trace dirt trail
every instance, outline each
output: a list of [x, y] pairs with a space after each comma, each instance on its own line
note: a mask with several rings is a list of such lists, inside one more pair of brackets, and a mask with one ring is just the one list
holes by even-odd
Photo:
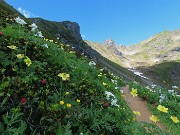
[[[122, 89], [124, 92], [125, 96], [125, 100], [130, 108], [131, 108], [132, 111], [139, 111], [141, 114], [141, 116], [137, 116], [136, 114], [136, 120], [140, 122], [141, 121], [147, 122], [148, 123], [152, 123], [152, 122], [149, 117], [149, 116], [153, 115], [152, 114], [148, 109], [146, 101], [144, 101], [139, 97], [133, 97], [130, 93], [129, 86], [125, 86], [127, 87], [123, 87]], [[120, 75], [130, 80], [131, 80], [133, 79], [129, 76], [125, 74], [116, 68], [112, 66], [111, 65], [100, 58], [98, 58], [98, 60], [101, 64], [114, 71]], [[151, 81], [144, 79], [141, 80], [147, 85], [152, 84]], [[162, 124], [158, 123], [157, 122], [157, 126], [161, 128], [161, 129], [165, 131], [166, 130], [164, 126]]]
[[[149, 118], [149, 116], [153, 115], [152, 114], [148, 109], [146, 101], [144, 101], [139, 97], [133, 97], [130, 93], [129, 86], [124, 86], [126, 87], [122, 87], [122, 89], [124, 92], [125, 96], [125, 100], [130, 108], [131, 108], [132, 111], [139, 111], [141, 114], [141, 116], [137, 116], [136, 114], [136, 120], [140, 122], [140, 121], [144, 121], [148, 123], [152, 123], [152, 122]], [[157, 126], [164, 130], [165, 128], [164, 126], [158, 123], [157, 122]]]

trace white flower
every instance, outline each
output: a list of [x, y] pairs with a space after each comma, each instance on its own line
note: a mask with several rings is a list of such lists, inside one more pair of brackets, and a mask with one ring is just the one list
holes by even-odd
[[168, 90], [169, 93], [174, 96], [177, 95], [177, 94], [178, 93], [173, 90]]
[[102, 69], [104, 68], [100, 69], [101, 73], [104, 69]]
[[33, 30], [37, 29], [37, 26], [34, 22], [33, 24], [29, 25], [31, 27], [31, 31], [35, 31]]
[[177, 89], [179, 87], [175, 86], [172, 86], [173, 89]]
[[119, 90], [121, 91], [119, 92], [123, 94], [125, 92], [123, 90]]
[[112, 99], [111, 101], [111, 105], [113, 105], [119, 107], [119, 105], [117, 105], [117, 99]]
[[105, 91], [107, 101], [108, 100], [110, 100], [110, 95], [112, 97], [111, 100], [111, 104], [112, 106], [116, 106], [119, 107], [119, 105], [117, 105], [117, 98], [113, 95], [115, 94], [110, 93], [112, 92]]
[[107, 101], [108, 100], [110, 100], [110, 96], [115, 97], [111, 92], [105, 91]]
[[159, 93], [161, 93], [161, 89], [159, 89]]
[[111, 78], [111, 82], [114, 83], [116, 81], [112, 79]]
[[164, 101], [166, 97], [164, 96], [166, 95], [161, 94], [159, 97], [159, 101], [160, 103]]
[[154, 92], [155, 91], [151, 89], [150, 86], [146, 86], [146, 87], [150, 92]]
[[174, 93], [174, 90], [169, 90], [167, 91], [171, 94]]
[[42, 45], [46, 48], [48, 48], [48, 45], [46, 44]]
[[96, 63], [94, 61], [90, 61], [89, 64], [89, 66], [96, 66]]
[[152, 91], [154, 90], [150, 89], [149, 88], [150, 92], [154, 92]]
[[158, 85], [152, 84], [151, 87], [154, 88]]
[[16, 22], [22, 25], [28, 24], [24, 21], [24, 20], [19, 17], [18, 17], [14, 19]]
[[115, 89], [119, 89], [119, 87], [115, 87]]
[[117, 80], [115, 80], [111, 79], [112, 84], [113, 83], [117, 83]]
[[43, 36], [41, 31], [39, 31], [34, 35], [40, 37], [45, 37]]

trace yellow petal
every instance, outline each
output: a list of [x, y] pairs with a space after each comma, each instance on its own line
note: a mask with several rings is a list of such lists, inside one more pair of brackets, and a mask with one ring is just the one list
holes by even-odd
[[133, 111], [134, 114], [141, 116], [141, 113], [138, 111]]
[[175, 123], [179, 123], [180, 122], [178, 118], [173, 116], [170, 117], [173, 122]]
[[157, 122], [160, 120], [155, 116], [153, 114], [151, 117], [150, 115], [150, 120], [156, 123]]

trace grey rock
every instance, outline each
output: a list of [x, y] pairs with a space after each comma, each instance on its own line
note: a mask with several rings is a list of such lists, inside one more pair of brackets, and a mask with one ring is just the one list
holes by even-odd
[[77, 41], [81, 41], [82, 39], [80, 32], [80, 25], [79, 27], [78, 23], [74, 22], [73, 22], [66, 21], [62, 22], [63, 26], [72, 32], [72, 33], [74, 37]]
[[110, 39], [106, 39], [108, 40], [105, 40], [104, 44], [107, 45], [107, 49], [112, 51], [120, 58], [125, 59], [124, 55], [117, 49], [117, 45], [114, 40]]
[[172, 50], [174, 52], [180, 52], [180, 47], [178, 47]]

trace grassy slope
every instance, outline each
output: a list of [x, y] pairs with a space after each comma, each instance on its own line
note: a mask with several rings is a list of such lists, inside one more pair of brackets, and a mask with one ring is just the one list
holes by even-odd
[[[101, 71], [93, 66], [89, 66], [89, 60], [80, 54], [75, 52], [70, 46], [61, 43], [55, 44], [33, 35], [37, 32], [31, 32], [28, 25], [22, 26], [16, 23], [12, 20], [14, 16], [4, 8], [0, 10], [4, 10], [1, 19], [1, 24], [0, 29], [3, 34], [0, 38], [0, 55], [1, 59], [0, 66], [0, 77], [2, 78], [0, 81], [0, 133], [3, 134], [66, 134], [80, 134], [81, 132], [85, 134], [138, 134], [140, 133], [145, 134], [144, 125], [155, 128], [155, 132], [160, 132], [154, 125], [146, 124], [140, 124], [133, 120], [134, 116], [119, 93], [115, 88], [117, 86], [122, 86], [123, 82], [118, 77], [110, 75], [107, 70]], [[109, 103], [112, 103], [106, 99], [105, 91], [111, 91], [116, 97], [119, 108]], [[24, 54], [24, 58], [18, 58], [16, 54]], [[59, 73], [66, 73], [63, 81], [63, 77], [58, 76]], [[16, 49], [11, 49], [7, 46], [16, 46]], [[111, 79], [117, 80], [117, 83], [112, 83]], [[48, 49], [43, 45], [48, 44]]]
[[[30, 32], [27, 27], [21, 27], [13, 22], [0, 28], [3, 32], [3, 36], [0, 39], [1, 48], [0, 49], [0, 54], [3, 59], [0, 64], [0, 68], [1, 72], [0, 76], [3, 77], [0, 84], [0, 108], [1, 106], [0, 115], [0, 133], [5, 134], [13, 134], [13, 132], [19, 132], [47, 134], [78, 134], [82, 132], [85, 134], [142, 134], [148, 134], [144, 128], [144, 126], [150, 129], [149, 134], [164, 134], [151, 125], [143, 123], [138, 123], [133, 120], [132, 112], [129, 109], [121, 96], [120, 96], [118, 91], [114, 90], [115, 85], [121, 87], [124, 82], [109, 74], [106, 70], [100, 72], [98, 68], [90, 67], [88, 64], [89, 60], [85, 58], [78, 53], [72, 54], [73, 49], [66, 45], [60, 43], [55, 44], [33, 36], [34, 33]], [[106, 98], [103, 92], [106, 90], [111, 91], [118, 99], [118, 104], [120, 104], [120, 108], [117, 108], [109, 104], [109, 106], [105, 108]], [[25, 53], [31, 59], [32, 63], [29, 67], [25, 64], [24, 60], [18, 60], [16, 54], [19, 53]], [[70, 74], [70, 79], [67, 81], [62, 81], [62, 78], [56, 77], [59, 72], [64, 72]], [[6, 45], [14, 45], [18, 46], [18, 50], [10, 50]], [[116, 79], [119, 84], [114, 84], [109, 80]], [[21, 99], [23, 97], [27, 99], [26, 103], [22, 104]], [[61, 99], [66, 103], [60, 106], [59, 102]], [[49, 48], [42, 47], [43, 44], [48, 44]], [[73, 106], [68, 109], [67, 103], [71, 104]], [[80, 103], [76, 102], [76, 99], [81, 99]], [[108, 85], [106, 86], [102, 85], [103, 81]], [[41, 83], [43, 79], [46, 83]], [[145, 89], [141, 85], [141, 89]], [[67, 91], [71, 94], [66, 94]], [[8, 129], [9, 126], [12, 130]], [[98, 76], [101, 72], [101, 76]], [[150, 97], [155, 97], [154, 95]]]
[[[138, 44], [131, 46], [130, 46], [125, 49], [126, 55], [126, 57], [131, 59], [135, 61], [136, 62], [143, 63], [142, 66], [151, 66], [157, 64], [159, 61], [159, 63], [169, 61], [176, 61], [180, 59], [180, 55], [179, 52], [173, 51], [171, 51], [180, 46], [179, 42], [180, 36], [180, 32], [178, 31], [166, 31], [158, 34]], [[135, 53], [133, 54], [129, 54], [131, 55], [127, 54], [133, 51]], [[123, 50], [123, 48], [121, 47], [119, 48]], [[134, 64], [135, 66], [135, 63]]]
[[167, 62], [159, 64], [158, 64], [154, 66], [145, 68], [146, 69], [140, 69], [138, 70], [142, 70], [146, 76], [151, 76], [149, 77], [153, 79], [153, 80], [159, 84], [160, 84], [166, 88], [171, 89], [171, 87], [175, 85], [179, 87], [180, 87], [180, 62]]

